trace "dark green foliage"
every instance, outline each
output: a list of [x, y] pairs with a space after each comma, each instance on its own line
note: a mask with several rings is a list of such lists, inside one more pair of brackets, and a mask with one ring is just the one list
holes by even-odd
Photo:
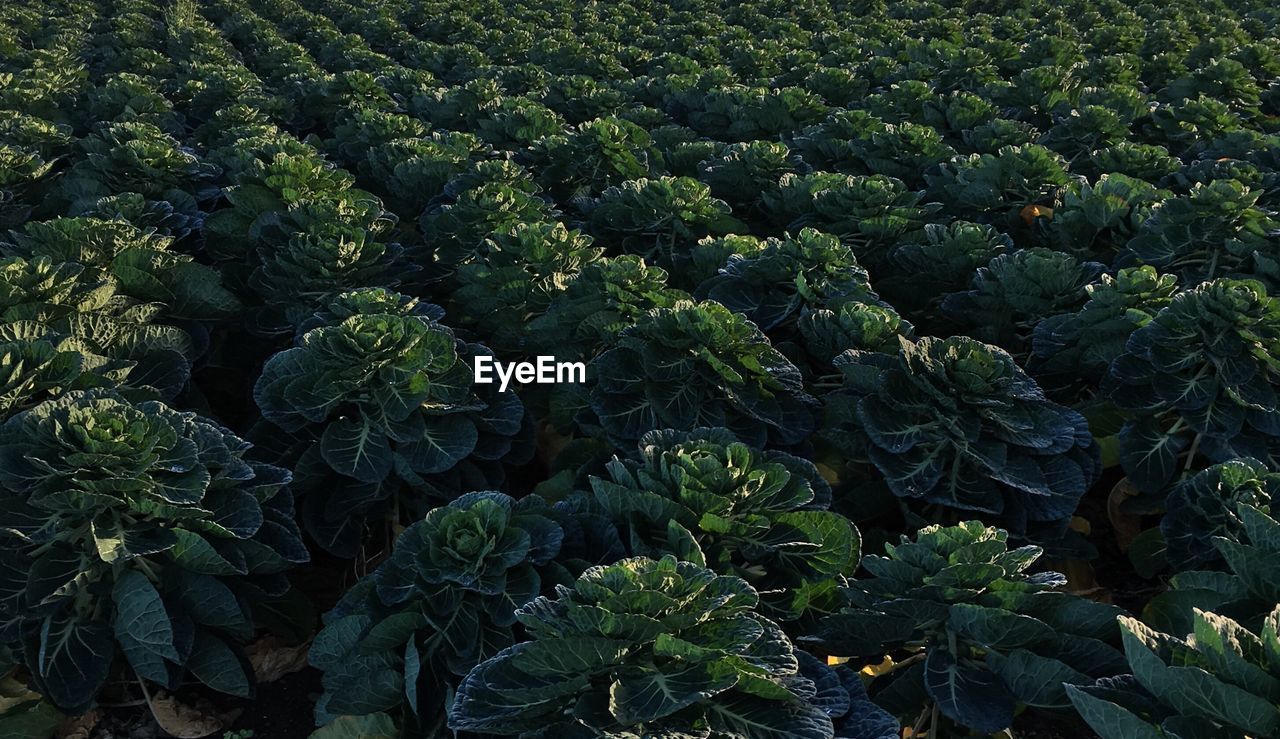
[[514, 643], [515, 611], [543, 591], [539, 571], [557, 556], [564, 534], [541, 499], [532, 496], [518, 501], [497, 492], [473, 492], [428, 513], [401, 533], [388, 560], [353, 587], [325, 618], [325, 625], [310, 651], [311, 664], [323, 671], [325, 692], [316, 707], [317, 723], [326, 723], [341, 715], [364, 715], [388, 712], [398, 715], [406, 731], [432, 735], [443, 730], [445, 698], [471, 668]]
[[746, 317], [766, 332], [785, 326], [793, 325], [800, 316], [812, 310], [827, 307], [833, 308], [850, 301], [878, 302], [865, 270], [860, 267], [850, 248], [834, 236], [806, 227], [796, 235], [768, 241], [758, 252], [744, 255], [730, 255], [717, 274], [701, 284], [695, 294], [699, 299], [711, 299]]
[[854, 460], [870, 462], [881, 473], [893, 494], [909, 501], [941, 506], [950, 515], [978, 510], [1001, 522], [1017, 535], [1052, 541], [1060, 535], [1080, 498], [1096, 478], [1099, 466], [1097, 449], [1081, 414], [1047, 400], [1037, 384], [1002, 350], [962, 336], [944, 340], [927, 337], [915, 342], [902, 337], [897, 355], [851, 350], [836, 360], [844, 378], [844, 387], [828, 395], [822, 438]]
[[1069, 400], [1094, 389], [1106, 374], [1112, 362], [1123, 353], [1130, 335], [1151, 321], [1155, 314], [1168, 305], [1176, 291], [1177, 281], [1173, 275], [1162, 275], [1150, 266], [1119, 269], [1115, 275], [1102, 274], [1097, 281], [1084, 287], [1089, 299], [1077, 310], [1048, 316], [1036, 323], [1033, 334], [1032, 354], [1027, 367], [1045, 389], [1056, 397]]
[[452, 498], [459, 492], [456, 479], [439, 477], [465, 464], [489, 468], [512, 452], [513, 440], [521, 432], [524, 410], [519, 398], [490, 386], [472, 386], [472, 359], [489, 350], [457, 339], [449, 329], [423, 315], [359, 312], [300, 335], [296, 346], [269, 358], [253, 392], [265, 420], [298, 438], [292, 462], [304, 500], [304, 519], [309, 532], [323, 547], [343, 556], [353, 556], [359, 548], [365, 520], [409, 503], [396, 497], [401, 485], [438, 498]]
[[128, 222], [87, 217], [53, 219], [47, 222], [30, 222], [20, 231], [10, 233], [8, 242], [0, 242], [0, 251], [7, 256], [48, 259], [54, 262], [70, 262], [82, 265], [93, 278], [115, 280], [119, 293], [139, 302], [160, 304], [162, 313], [174, 319], [215, 320], [228, 317], [240, 309], [236, 298], [224, 288], [216, 271], [193, 260], [190, 256], [171, 250], [172, 239], [142, 230]]
[[1178, 275], [1189, 287], [1218, 277], [1252, 278], [1261, 280], [1273, 288], [1280, 288], [1280, 250], [1277, 246], [1280, 225], [1271, 212], [1256, 206], [1262, 191], [1253, 191], [1234, 180], [1219, 180], [1206, 184], [1196, 184], [1188, 195], [1166, 200], [1154, 209], [1151, 217], [1128, 243], [1127, 252], [1132, 258]]
[[726, 426], [747, 443], [762, 446], [768, 441], [785, 445], [802, 442], [813, 429], [813, 398], [804, 391], [799, 370], [781, 354], [753, 324], [714, 301], [680, 301], [667, 308], [654, 308], [620, 333], [612, 347], [594, 359], [588, 369], [591, 417], [582, 422], [599, 428], [619, 445], [633, 443], [648, 431], [663, 428], [690, 430], [703, 426]]
[[79, 712], [90, 707], [112, 671], [118, 653], [141, 678], [175, 689], [188, 673], [215, 690], [245, 696], [251, 693], [252, 674], [239, 649], [252, 636], [258, 606], [290, 589], [282, 572], [309, 558], [296, 526], [286, 470], [244, 460], [248, 444], [212, 421], [153, 402], [133, 405], [105, 391], [72, 392], [10, 418], [0, 430], [0, 492], [5, 540], [1, 605], [6, 643], [27, 667], [37, 688], [64, 711]]
[[936, 318], [942, 295], [963, 290], [968, 287], [976, 270], [1013, 247], [1013, 242], [1008, 236], [987, 225], [963, 221], [954, 221], [949, 224], [927, 224], [922, 234], [897, 245], [890, 253], [882, 273], [876, 275], [876, 288], [898, 308], [913, 317], [927, 316]]
[[1214, 463], [1237, 457], [1252, 457], [1274, 465], [1280, 450], [1280, 411], [1277, 407], [1276, 385], [1280, 383], [1280, 302], [1268, 295], [1260, 282], [1218, 279], [1178, 294], [1151, 321], [1131, 335], [1122, 354], [1113, 363], [1102, 387], [1108, 399], [1127, 413], [1129, 418], [1120, 434], [1121, 464], [1132, 482], [1142, 491], [1159, 492], [1176, 480], [1181, 471], [1201, 468], [1197, 454]]
[[1227, 616], [1195, 609], [1193, 631], [1182, 637], [1156, 631], [1131, 618], [1121, 618], [1125, 652], [1133, 675], [1087, 687], [1068, 686], [1071, 701], [1090, 726], [1104, 739], [1208, 736], [1240, 738], [1280, 736], [1280, 715], [1275, 706], [1280, 697], [1280, 605], [1268, 615], [1261, 629], [1252, 630]]
[[[949, 723], [988, 735], [1009, 728], [1019, 704], [1058, 709], [1070, 706], [1064, 684], [1082, 684], [1124, 670], [1123, 657], [1105, 642], [1115, 639], [1118, 608], [1090, 601], [1057, 590], [1066, 579], [1056, 573], [1029, 573], [1041, 554], [1039, 547], [1028, 546], [1007, 550], [1005, 532], [972, 521], [952, 527], [927, 526], [912, 540], [905, 536], [898, 545], [886, 545], [885, 556], [867, 556], [862, 564], [870, 576], [854, 581], [846, 591], [847, 607], [822, 621], [814, 636], [805, 639], [829, 653], [851, 657], [855, 663], [877, 663], [883, 654], [908, 654], [897, 669], [874, 679], [870, 687], [874, 701], [906, 722], [933, 703]], [[930, 732], [945, 732], [941, 724], [931, 724]]]
[[830, 603], [834, 590], [858, 567], [859, 531], [844, 517], [824, 510], [830, 503], [830, 489], [810, 462], [781, 452], [760, 451], [738, 441], [726, 429], [698, 429], [690, 432], [656, 431], [641, 437], [637, 459], [613, 459], [603, 476], [590, 478], [590, 490], [579, 494], [574, 508], [602, 514], [617, 526], [630, 554], [655, 558], [670, 554], [723, 574], [741, 577], [761, 593], [761, 613], [786, 622]]
[[1273, 473], [1256, 459], [1237, 459], [1214, 465], [1184, 480], [1171, 491], [1165, 505], [1166, 513], [1160, 526], [1166, 546], [1165, 554], [1168, 561], [1176, 571], [1213, 563], [1221, 556], [1214, 546], [1216, 537], [1239, 540], [1244, 528], [1237, 511], [1242, 504], [1268, 512], [1273, 497], [1280, 496], [1280, 474]]
[[639, 557], [587, 571], [570, 587], [560, 586], [555, 599], [539, 597], [515, 613], [531, 638], [478, 665], [464, 679], [448, 715], [451, 730], [523, 736], [623, 737], [656, 733], [687, 733], [700, 725], [717, 734], [753, 739], [786, 735], [798, 739], [822, 739], [835, 736], [831, 718], [808, 700], [815, 685], [802, 675], [796, 651], [782, 629], [754, 611], [759, 595], [744, 581], [668, 557], [658, 561]]
[[1034, 247], [1000, 255], [974, 273], [970, 290], [947, 295], [941, 305], [942, 312], [974, 338], [1000, 346], [1016, 356], [1023, 357], [1029, 353], [1033, 330], [1042, 317], [1075, 309], [1086, 300], [1086, 287], [1104, 272], [1105, 266], [1097, 262], [1080, 262], [1069, 254]]

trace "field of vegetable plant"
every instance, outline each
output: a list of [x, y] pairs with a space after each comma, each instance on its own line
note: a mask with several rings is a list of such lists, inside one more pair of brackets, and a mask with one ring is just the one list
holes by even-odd
[[[4, 739], [491, 739], [944, 739], [1241, 739], [1280, 738], [1280, 492], [1280, 9], [1265, 0], [22, 0], [0, 3], [0, 730]], [[546, 383], [514, 367], [540, 361], [568, 371]], [[508, 379], [478, 383], [480, 366]]]

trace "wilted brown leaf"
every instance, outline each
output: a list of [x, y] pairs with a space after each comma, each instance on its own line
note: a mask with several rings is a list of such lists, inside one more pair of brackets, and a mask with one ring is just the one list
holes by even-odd
[[246, 651], [248, 659], [251, 664], [258, 682], [263, 683], [273, 682], [286, 675], [306, 669], [310, 642], [295, 646], [283, 646], [275, 636], [268, 635], [251, 644]]
[[1112, 489], [1109, 495], [1107, 506], [1108, 517], [1112, 525], [1117, 544], [1122, 552], [1127, 552], [1133, 541], [1141, 531], [1141, 521], [1138, 516], [1123, 512], [1121, 507], [1125, 500], [1138, 495], [1138, 491], [1127, 478], [1122, 478]]
[[101, 715], [99, 711], [94, 710], [79, 716], [69, 717], [59, 726], [54, 735], [55, 739], [89, 739], [93, 731], [101, 720]]
[[178, 739], [200, 739], [222, 731], [234, 719], [234, 715], [220, 716], [205, 708], [185, 704], [162, 691], [150, 697], [148, 702], [153, 716], [163, 730]]

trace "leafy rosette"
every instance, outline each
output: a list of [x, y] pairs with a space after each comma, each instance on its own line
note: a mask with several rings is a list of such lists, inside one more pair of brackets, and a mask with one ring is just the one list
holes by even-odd
[[1216, 180], [1206, 185], [1197, 183], [1187, 195], [1169, 199], [1159, 204], [1137, 234], [1128, 242], [1125, 256], [1175, 274], [1188, 286], [1219, 277], [1252, 278], [1262, 280], [1274, 290], [1280, 290], [1280, 223], [1273, 213], [1258, 206], [1257, 202], [1263, 191], [1250, 189], [1233, 180]]
[[1106, 397], [1130, 417], [1119, 434], [1121, 464], [1132, 483], [1143, 492], [1158, 493], [1166, 490], [1182, 470], [1197, 469], [1199, 454], [1210, 462], [1223, 462], [1236, 457], [1252, 457], [1274, 467], [1280, 459], [1280, 411], [1276, 389], [1280, 379], [1280, 300], [1269, 296], [1260, 282], [1221, 278], [1178, 294], [1151, 321], [1130, 336], [1124, 353], [1114, 361], [1102, 387]]
[[65, 154], [72, 141], [70, 126], [59, 125], [15, 110], [0, 110], [0, 228], [15, 228], [27, 220], [33, 208], [51, 183], [55, 182], [54, 175], [60, 157]]
[[481, 143], [473, 134], [458, 132], [434, 132], [429, 136], [411, 139], [399, 139], [387, 142], [369, 150], [364, 161], [357, 166], [362, 180], [371, 189], [376, 190], [394, 212], [408, 215], [422, 213], [432, 199], [439, 196], [448, 181], [467, 170], [476, 156], [484, 149]]
[[339, 324], [349, 318], [361, 315], [384, 314], [408, 317], [413, 316], [432, 323], [442, 320], [445, 314], [443, 309], [434, 304], [421, 301], [417, 298], [383, 288], [361, 288], [342, 293], [329, 299], [314, 315], [300, 324], [295, 338], [299, 339], [312, 329]]
[[619, 118], [609, 117], [582, 123], [566, 134], [545, 137], [535, 145], [532, 157], [544, 166], [537, 168], [539, 180], [546, 189], [568, 200], [580, 197], [594, 197], [610, 186], [653, 174], [655, 158], [650, 135], [639, 125]]
[[1218, 561], [1221, 556], [1213, 543], [1219, 536], [1234, 541], [1243, 537], [1244, 527], [1237, 511], [1242, 504], [1269, 513], [1272, 499], [1280, 499], [1280, 474], [1272, 472], [1255, 459], [1232, 460], [1211, 466], [1184, 480], [1173, 488], [1166, 501], [1166, 513], [1159, 526], [1165, 542], [1165, 557], [1175, 571], [1201, 567]]
[[[548, 203], [536, 195], [536, 186], [522, 173], [517, 181], [481, 181], [459, 192], [453, 200], [429, 209], [419, 219], [419, 226], [432, 251], [431, 279], [450, 277], [459, 265], [476, 257], [486, 239], [495, 234], [509, 231], [523, 223], [551, 221], [557, 213]], [[467, 176], [463, 173], [449, 187], [461, 186]]]
[[735, 85], [706, 91], [699, 90], [679, 103], [692, 109], [688, 113], [689, 125], [704, 135], [727, 141], [747, 141], [776, 139], [785, 132], [799, 129], [823, 119], [831, 110], [817, 95], [798, 87], [747, 87]]
[[776, 192], [764, 196], [764, 207], [775, 220], [795, 231], [807, 226], [835, 235], [852, 246], [856, 255], [873, 271], [881, 264], [887, 252], [897, 241], [919, 233], [930, 216], [939, 209], [937, 204], [924, 202], [924, 193], [908, 190], [901, 180], [881, 175], [865, 176], [841, 175], [825, 172], [817, 172], [807, 175], [783, 175]]
[[139, 304], [115, 293], [119, 282], [75, 263], [56, 263], [46, 257], [0, 259], [0, 330], [9, 356], [0, 363], [7, 373], [2, 415], [6, 416], [64, 391], [97, 387], [115, 387], [132, 400], [171, 399], [186, 387], [195, 350], [191, 336], [178, 327], [160, 324], [163, 306], [156, 304]]
[[828, 739], [834, 736], [832, 718], [810, 701], [816, 694], [816, 684], [802, 674], [796, 650], [780, 627], [755, 612], [759, 596], [745, 581], [668, 557], [658, 561], [639, 557], [588, 570], [571, 586], [557, 586], [557, 598], [540, 597], [516, 611], [531, 640], [506, 649], [473, 669], [463, 680], [449, 712], [449, 727], [455, 731], [534, 737], [730, 736], [751, 739], [786, 736], [798, 739]]
[[792, 153], [785, 144], [767, 141], [755, 141], [748, 143], [730, 144], [718, 156], [706, 159], [699, 164], [699, 179], [710, 187], [713, 194], [727, 202], [735, 208], [758, 208], [763, 193], [775, 191], [780, 178], [785, 174], [808, 171], [808, 167], [799, 156]]
[[640, 317], [636, 324], [623, 330], [611, 348], [594, 359], [588, 369], [591, 417], [582, 419], [588, 427], [597, 426], [617, 444], [635, 443], [647, 431], [664, 428], [688, 430], [703, 426], [727, 426], [746, 443], [763, 447], [767, 441], [785, 445], [801, 443], [812, 431], [814, 399], [805, 392], [799, 370], [781, 354], [753, 324], [714, 301], [680, 301], [668, 308], [657, 308]]
[[[381, 202], [370, 193], [353, 187], [355, 178], [313, 152], [299, 153], [280, 151], [265, 159], [255, 159], [236, 175], [234, 185], [226, 190], [225, 196], [231, 207], [218, 210], [206, 219], [207, 250], [213, 258], [223, 263], [224, 271], [235, 265], [239, 269], [252, 269], [260, 245], [269, 256], [273, 249], [280, 248], [295, 234], [309, 232], [315, 227], [332, 227], [336, 213], [341, 213], [341, 224], [383, 234], [396, 220], [383, 210]], [[272, 231], [263, 235], [264, 227]]]
[[919, 186], [924, 184], [919, 174], [953, 157], [956, 152], [944, 142], [941, 135], [931, 126], [908, 122], [897, 125], [888, 123], [864, 110], [839, 110], [821, 123], [804, 129], [791, 143], [815, 166], [848, 174], [880, 174], [897, 178]]
[[959, 511], [976, 511], [993, 515], [1014, 534], [1051, 542], [1062, 533], [1080, 498], [1096, 479], [1100, 465], [1097, 447], [1081, 414], [1047, 400], [1038, 385], [1002, 350], [966, 337], [943, 339], [927, 337], [914, 342], [902, 337], [897, 355], [850, 350], [835, 361], [844, 374], [844, 388], [828, 394], [824, 438], [855, 460], [868, 460], [882, 474], [891, 491], [900, 498]]
[[243, 696], [251, 692], [251, 673], [239, 647], [252, 636], [258, 609], [290, 589], [283, 571], [309, 558], [294, 520], [288, 471], [243, 459], [249, 445], [212, 421], [153, 402], [133, 405], [106, 391], [73, 392], [12, 417], [0, 429], [0, 495], [3, 499], [5, 544], [0, 602], [4, 640], [12, 646], [40, 692], [69, 714], [87, 710], [108, 678], [118, 652], [139, 677], [174, 690], [188, 673], [215, 690]]
[[341, 204], [331, 201], [321, 201], [307, 209], [317, 224], [305, 231], [293, 231], [282, 228], [264, 227], [261, 232], [262, 239], [246, 282], [261, 305], [255, 306], [250, 319], [253, 331], [267, 335], [289, 334], [306, 317], [312, 314], [323, 301], [346, 290], [362, 287], [395, 287], [413, 268], [400, 260], [402, 249], [398, 244], [381, 242], [374, 233], [360, 226], [344, 223]]
[[57, 333], [40, 324], [32, 322], [0, 323], [0, 419], [6, 419], [43, 401], [72, 391], [98, 387], [118, 387], [125, 382], [132, 367], [129, 363], [90, 353], [82, 343]]
[[1110, 261], [1142, 227], [1156, 205], [1172, 194], [1158, 189], [1146, 181], [1117, 173], [1103, 174], [1092, 186], [1086, 182], [1076, 182], [1065, 191], [1061, 205], [1054, 210], [1049, 229], [1058, 247], [1081, 258]]
[[[1233, 510], [1223, 512], [1223, 517], [1216, 521], [1208, 520], [1220, 511], [1215, 508], [1205, 517], [1206, 533], [1218, 532], [1208, 542], [1214, 550], [1208, 554], [1199, 549], [1189, 552], [1195, 556], [1205, 554], [1202, 564], [1213, 569], [1180, 571], [1169, 578], [1170, 588], [1152, 598], [1144, 607], [1143, 618], [1147, 624], [1167, 633], [1187, 633], [1193, 630], [1193, 617], [1195, 609], [1208, 610], [1231, 617], [1253, 630], [1260, 628], [1280, 599], [1280, 589], [1273, 576], [1280, 563], [1280, 523], [1270, 512], [1267, 503], [1270, 473], [1262, 472], [1255, 476], [1243, 468], [1225, 469], [1229, 481], [1238, 481], [1242, 485], [1221, 492], [1239, 497]], [[1256, 507], [1246, 501], [1253, 498], [1264, 507]], [[1202, 483], [1214, 481], [1214, 476], [1200, 479]], [[1250, 482], [1250, 478], [1259, 479], [1261, 484]]]
[[173, 105], [160, 91], [160, 81], [149, 75], [141, 75], [128, 72], [117, 72], [107, 76], [89, 91], [85, 113], [87, 122], [103, 121], [126, 122], [140, 122], [152, 124], [162, 131], [181, 134], [183, 127], [182, 119], [174, 113]]
[[340, 715], [396, 714], [407, 735], [442, 736], [446, 695], [452, 695], [460, 678], [476, 665], [514, 643], [515, 611], [543, 591], [540, 569], [557, 557], [564, 534], [544, 503], [534, 495], [517, 501], [498, 492], [474, 492], [433, 510], [398, 536], [391, 557], [349, 591], [325, 618], [326, 624], [309, 652], [312, 664], [323, 671], [324, 693], [316, 707], [317, 721], [323, 724]]
[[352, 315], [335, 324], [315, 328], [302, 335], [295, 346], [268, 359], [253, 394], [266, 421], [298, 437], [296, 472], [307, 531], [325, 548], [344, 557], [356, 554], [366, 520], [386, 512], [402, 484], [439, 498], [453, 498], [465, 483], [456, 474], [491, 482], [501, 469], [496, 463], [513, 452], [514, 439], [523, 429], [524, 409], [515, 393], [486, 392], [482, 398], [472, 386], [472, 363], [486, 348], [458, 340], [447, 327], [417, 315], [375, 313]]
[[1118, 174], [1150, 182], [1157, 182], [1179, 170], [1183, 165], [1180, 159], [1171, 155], [1167, 149], [1159, 145], [1130, 142], [1122, 142], [1101, 148], [1091, 153], [1086, 161], [1081, 162], [1082, 166], [1100, 175], [1106, 173]]
[[878, 304], [849, 301], [836, 303], [833, 308], [822, 308], [804, 313], [798, 321], [801, 343], [807, 356], [820, 372], [829, 373], [836, 357], [851, 349], [863, 351], [897, 353], [899, 336], [913, 338], [914, 328], [891, 308]]
[[213, 213], [206, 224], [210, 254], [221, 263], [220, 270], [251, 305], [248, 324], [255, 333], [268, 336], [288, 334], [327, 299], [343, 291], [364, 287], [393, 287], [413, 269], [400, 258], [403, 249], [396, 243], [385, 243], [380, 237], [396, 222], [373, 194], [352, 187], [354, 178], [314, 155], [277, 154], [269, 161], [257, 161], [237, 177], [227, 196], [232, 206]]
[[871, 287], [867, 272], [858, 263], [851, 249], [838, 238], [806, 227], [798, 235], [769, 240], [761, 251], [747, 255], [731, 255], [717, 275], [702, 283], [694, 295], [699, 298], [715, 300], [736, 313], [742, 314], [764, 331], [793, 327], [800, 315], [809, 310], [834, 306], [845, 301], [880, 302]]
[[454, 279], [460, 287], [451, 296], [453, 308], [450, 313], [457, 316], [461, 326], [471, 327], [493, 346], [517, 348], [525, 341], [526, 324], [538, 316], [545, 314], [555, 299], [585, 266], [598, 260], [604, 249], [594, 246], [591, 237], [556, 222], [519, 223], [507, 231], [491, 235], [477, 251], [476, 256], [459, 267]]
[[1191, 610], [1192, 630], [1182, 637], [1154, 630], [1134, 618], [1120, 618], [1125, 652], [1132, 674], [1086, 686], [1068, 686], [1070, 699], [1081, 716], [1102, 739], [1141, 737], [1184, 739], [1210, 736], [1237, 739], [1280, 736], [1280, 668], [1280, 605], [1273, 608], [1260, 627], [1249, 628], [1229, 616], [1199, 609]]
[[79, 142], [83, 157], [59, 184], [62, 196], [75, 211], [79, 203], [91, 203], [104, 196], [122, 192], [137, 192], [151, 199], [168, 201], [185, 211], [194, 211], [198, 202], [215, 198], [219, 191], [212, 181], [219, 173], [218, 167], [203, 161], [192, 151], [151, 123], [138, 121], [107, 124]]
[[876, 288], [897, 308], [913, 318], [922, 317], [936, 318], [941, 300], [945, 294], [968, 289], [976, 270], [1013, 248], [1012, 238], [990, 226], [964, 221], [954, 221], [948, 224], [926, 224], [918, 238], [909, 240], [894, 247], [887, 258], [883, 275], [877, 275]]
[[1152, 266], [1119, 269], [1114, 275], [1101, 274], [1098, 281], [1084, 287], [1089, 299], [1078, 310], [1045, 317], [1035, 325], [1029, 370], [1052, 397], [1074, 400], [1080, 395], [1094, 393], [1114, 360], [1123, 353], [1129, 336], [1147, 323], [1170, 302], [1177, 289], [1177, 277], [1158, 273]]
[[801, 618], [809, 609], [830, 602], [834, 592], [857, 567], [861, 539], [854, 524], [844, 517], [824, 509], [830, 504], [831, 491], [812, 463], [782, 452], [760, 451], [740, 442], [726, 429], [697, 429], [690, 432], [654, 431], [641, 438], [638, 458], [611, 460], [604, 475], [590, 478], [590, 491], [578, 495], [577, 506], [604, 515], [616, 525], [632, 555], [655, 558], [670, 554], [723, 574], [744, 578], [760, 593], [762, 614], [785, 621]]
[[0, 259], [0, 319], [7, 321], [31, 320], [46, 321], [77, 313], [97, 312], [109, 308], [117, 298], [115, 280], [109, 277], [100, 277], [81, 264], [54, 261], [44, 256], [28, 259], [15, 256]]
[[751, 235], [739, 234], [729, 234], [722, 236], [708, 236], [684, 249], [665, 254], [659, 260], [659, 265], [669, 274], [673, 286], [692, 292], [701, 284], [717, 275], [730, 258], [735, 255], [748, 256], [763, 250], [767, 242], [763, 239]]
[[688, 298], [688, 294], [668, 286], [666, 270], [649, 265], [637, 255], [623, 255], [615, 258], [603, 258], [586, 265], [551, 301], [545, 314], [530, 321], [526, 332], [530, 345], [543, 354], [553, 355], [562, 360], [588, 360], [611, 345], [622, 331], [653, 309], [670, 307]]
[[148, 199], [139, 193], [121, 193], [100, 198], [81, 212], [71, 213], [107, 220], [124, 220], [145, 231], [153, 231], [160, 236], [180, 240], [199, 230], [203, 221], [203, 213], [188, 213], [178, 210], [168, 201]]
[[853, 582], [846, 591], [847, 606], [824, 619], [813, 636], [801, 639], [833, 654], [851, 658], [851, 666], [880, 663], [891, 654], [888, 670], [878, 667], [869, 688], [872, 701], [907, 723], [936, 709], [930, 733], [937, 736], [964, 729], [986, 735], [1008, 729], [1020, 705], [1059, 710], [1071, 706], [1063, 684], [1081, 684], [1125, 671], [1123, 656], [1107, 642], [1116, 638], [1118, 607], [1090, 601], [1060, 590], [1067, 579], [1054, 572], [1028, 573], [1043, 552], [1033, 545], [1008, 550], [1006, 532], [972, 521], [949, 527], [929, 526], [919, 531], [914, 542], [904, 535], [899, 545], [886, 544], [884, 556], [867, 556], [862, 563], [869, 576]]
[[1032, 332], [1043, 317], [1074, 310], [1087, 300], [1086, 287], [1105, 271], [1105, 266], [1097, 262], [1081, 262], [1069, 254], [1042, 248], [1031, 248], [1000, 255], [974, 273], [970, 290], [947, 295], [941, 305], [941, 311], [976, 339], [998, 345], [1016, 356], [1023, 357], [1031, 350]]
[[171, 251], [172, 239], [142, 230], [125, 221], [78, 217], [27, 223], [21, 232], [11, 232], [9, 242], [0, 242], [0, 251], [7, 256], [20, 256], [28, 259], [45, 257], [55, 263], [70, 262], [82, 265], [97, 279], [115, 279], [118, 293], [141, 302], [160, 304], [169, 318], [207, 321], [228, 317], [240, 309], [236, 297], [222, 286], [219, 274], [208, 266], [195, 262], [190, 256]]
[[642, 178], [631, 180], [605, 190], [595, 203], [590, 215], [591, 229], [602, 239], [619, 244], [625, 251], [648, 257], [684, 249], [684, 245], [708, 236], [745, 231], [744, 224], [731, 217], [729, 205], [713, 196], [707, 185], [688, 177], [661, 177], [654, 179]]
[[499, 106], [486, 112], [486, 116], [477, 121], [475, 129], [480, 138], [497, 149], [508, 151], [523, 150], [546, 137], [559, 133], [565, 126], [562, 116], [541, 103], [522, 97], [509, 97], [502, 100]]
[[1036, 143], [1023, 146], [1003, 146], [995, 153], [958, 156], [941, 166], [940, 171], [925, 176], [930, 186], [947, 206], [959, 215], [971, 216], [975, 212], [991, 219], [999, 226], [1012, 222], [1012, 218], [1028, 205], [1050, 205], [1069, 180], [1066, 160], [1047, 148]]

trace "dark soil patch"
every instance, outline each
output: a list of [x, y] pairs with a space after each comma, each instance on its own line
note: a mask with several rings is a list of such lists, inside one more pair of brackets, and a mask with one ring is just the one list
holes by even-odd
[[249, 730], [254, 731], [254, 739], [305, 739], [315, 730], [313, 707], [321, 691], [321, 675], [318, 670], [308, 668], [302, 671], [284, 676], [274, 682], [258, 685], [256, 699], [244, 702], [242, 713], [231, 728], [238, 731]]

